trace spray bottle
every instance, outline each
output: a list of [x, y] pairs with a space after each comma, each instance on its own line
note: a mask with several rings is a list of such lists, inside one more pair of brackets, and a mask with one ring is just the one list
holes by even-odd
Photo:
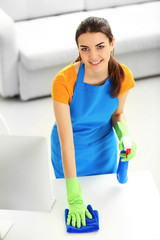
[[[121, 161], [122, 159], [122, 157], [120, 157], [119, 162], [117, 173], [117, 178], [119, 182], [119, 183], [123, 184], [127, 182], [128, 178], [127, 171], [128, 173], [128, 161]], [[131, 154], [131, 149], [132, 145], [130, 137], [126, 136], [124, 136], [123, 139], [124, 150], [121, 151], [121, 153], [126, 153], [126, 159], [127, 157], [127, 156], [130, 152]]]

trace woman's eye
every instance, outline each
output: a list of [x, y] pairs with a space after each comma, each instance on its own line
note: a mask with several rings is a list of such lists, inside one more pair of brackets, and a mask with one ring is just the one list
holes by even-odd
[[100, 49], [104, 48], [104, 46], [100, 45], [102, 46], [98, 46], [97, 48]]
[[80, 50], [85, 51], [89, 50], [87, 49], [89, 48], [83, 48]]

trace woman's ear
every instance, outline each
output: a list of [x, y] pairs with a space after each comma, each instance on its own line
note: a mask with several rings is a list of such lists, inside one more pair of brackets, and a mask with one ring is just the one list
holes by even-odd
[[112, 43], [111, 41], [110, 45], [112, 49], [112, 51], [113, 51], [115, 44], [115, 38], [113, 36]]
[[112, 42], [110, 44], [110, 53], [113, 57], [114, 55], [114, 50], [115, 42], [115, 38], [113, 38]]

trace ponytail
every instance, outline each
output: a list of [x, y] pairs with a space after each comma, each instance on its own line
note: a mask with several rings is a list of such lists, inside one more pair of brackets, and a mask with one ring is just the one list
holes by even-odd
[[108, 65], [108, 72], [110, 79], [111, 77], [112, 82], [112, 86], [110, 90], [111, 90], [111, 96], [113, 97], [117, 97], [119, 95], [121, 87], [122, 82], [124, 78], [124, 72], [122, 67], [118, 61], [111, 55], [110, 58]]

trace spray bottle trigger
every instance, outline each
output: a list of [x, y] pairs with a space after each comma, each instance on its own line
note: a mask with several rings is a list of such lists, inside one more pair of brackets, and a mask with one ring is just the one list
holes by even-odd
[[126, 157], [127, 159], [127, 155], [131, 153], [131, 148], [127, 148], [126, 151]]

